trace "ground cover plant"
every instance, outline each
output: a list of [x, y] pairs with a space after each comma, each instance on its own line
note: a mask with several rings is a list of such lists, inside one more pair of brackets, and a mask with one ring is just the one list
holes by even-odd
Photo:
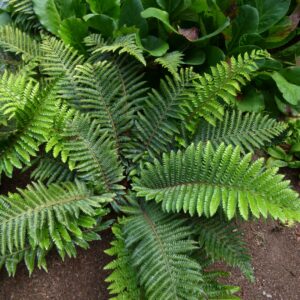
[[[238, 268], [252, 281], [254, 277], [249, 254], [232, 220], [238, 218], [245, 220], [270, 217], [283, 223], [291, 224], [300, 220], [300, 204], [298, 195], [275, 167], [253, 156], [255, 151], [276, 145], [287, 135], [288, 125], [271, 117], [264, 112], [241, 112], [237, 97], [253, 78], [258, 84], [263, 72], [274, 72], [267, 66], [277, 61], [266, 51], [256, 47], [234, 50], [236, 42], [231, 41], [232, 56], [226, 58], [222, 54], [206, 72], [183, 65], [184, 52], [166, 52], [157, 56], [143, 45], [143, 36], [128, 26], [118, 29], [116, 20], [125, 9], [140, 7], [137, 3], [144, 4], [145, 8], [139, 16], [139, 22], [148, 22], [154, 15], [160, 16], [153, 26], [155, 31], [168, 30], [192, 43], [172, 22], [166, 22], [164, 8], [172, 17], [168, 20], [181, 20], [183, 13], [192, 12], [201, 15], [196, 8], [203, 8], [199, 1], [122, 1], [123, 6], [117, 1], [15, 1], [11, 0], [3, 13], [8, 23], [0, 28], [0, 45], [14, 63], [6, 68], [0, 79], [0, 176], [13, 177], [15, 169], [30, 170], [33, 183], [26, 188], [0, 197], [0, 264], [11, 275], [15, 275], [19, 262], [24, 261], [31, 274], [35, 267], [47, 269], [46, 255], [54, 247], [62, 258], [76, 256], [76, 247], [87, 248], [89, 242], [100, 239], [101, 231], [111, 226], [115, 239], [107, 252], [114, 260], [106, 266], [113, 272], [107, 279], [112, 299], [237, 299], [238, 287], [221, 284], [218, 279], [227, 273], [209, 269], [212, 262], [220, 260]], [[265, 21], [253, 35], [262, 35], [286, 16], [290, 7], [290, 1], [284, 2], [280, 16]], [[170, 71], [158, 80], [149, 78], [153, 57]], [[106, 34], [90, 25], [79, 35], [77, 30], [95, 18], [102, 31], [105, 22], [113, 23], [113, 30]], [[234, 31], [235, 25], [225, 18], [224, 27], [211, 26], [217, 35], [226, 31], [227, 25], [232, 27], [232, 39], [241, 38]], [[214, 2], [206, 7], [214, 17], [221, 8]], [[247, 0], [240, 9], [240, 13], [257, 9]], [[114, 211], [117, 216], [115, 220], [111, 220], [109, 211]], [[152, 43], [155, 39], [146, 35], [145, 39]], [[83, 16], [88, 12], [94, 14], [88, 18]], [[67, 3], [70, 9], [60, 6]], [[108, 39], [117, 32], [113, 40]], [[62, 16], [67, 12], [74, 15]]]

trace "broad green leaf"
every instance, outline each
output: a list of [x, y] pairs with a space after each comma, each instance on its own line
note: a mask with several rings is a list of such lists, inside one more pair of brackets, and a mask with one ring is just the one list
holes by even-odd
[[240, 99], [236, 101], [238, 109], [244, 112], [260, 112], [264, 110], [265, 106], [264, 97], [262, 93], [254, 88], [248, 88], [246, 92]]
[[286, 68], [281, 71], [280, 74], [291, 83], [296, 85], [300, 86], [300, 67], [288, 67], [290, 68]]
[[1, 12], [0, 15], [0, 26], [6, 25], [11, 22], [11, 19], [8, 13], [4, 12]]
[[60, 28], [59, 29], [59, 35], [64, 42], [81, 51], [84, 51], [83, 42], [82, 44], [83, 39], [87, 36], [88, 32], [88, 27], [86, 23], [82, 20], [78, 18], [69, 18], [64, 20], [61, 24]]
[[120, 13], [120, 0], [86, 0], [86, 1], [90, 6], [91, 11], [96, 14], [105, 14], [110, 16], [114, 18], [118, 17]]
[[184, 63], [190, 65], [200, 65], [204, 63], [206, 58], [205, 52], [201, 49], [197, 48], [194, 48], [190, 50], [185, 52], [185, 56]]
[[134, 26], [140, 30], [141, 37], [147, 34], [148, 30], [148, 25], [146, 20], [141, 16], [141, 12], [144, 11], [142, 0], [126, 0], [122, 3], [120, 15], [119, 24], [120, 27], [126, 25], [127, 27]]
[[282, 19], [287, 13], [290, 6], [290, 0], [247, 0], [243, 2], [254, 7], [256, 7], [259, 13], [259, 18], [258, 33], [260, 33], [264, 32], [270, 28]]
[[171, 13], [176, 10], [181, 3], [183, 1], [179, 0], [156, 0], [157, 4], [164, 10], [165, 10], [169, 13]]
[[257, 31], [259, 22], [259, 17], [258, 10], [255, 8], [251, 6], [247, 5], [244, 5], [240, 7], [238, 16], [236, 17], [232, 23], [232, 39], [229, 44], [229, 49], [233, 49], [234, 47], [238, 46], [240, 38], [245, 34], [254, 33]]
[[151, 7], [145, 10], [141, 13], [142, 17], [146, 19], [150, 18], [154, 18], [159, 20], [160, 21], [171, 31], [178, 33], [176, 29], [170, 24], [169, 18], [169, 14], [165, 11], [155, 8]]
[[143, 46], [147, 52], [148, 52], [153, 56], [158, 57], [162, 56], [168, 51], [169, 47], [169, 45], [163, 40], [154, 36], [149, 36], [147, 37], [141, 41]]
[[278, 88], [282, 94], [283, 98], [289, 103], [293, 105], [295, 105], [299, 104], [300, 100], [300, 86], [290, 83], [279, 73], [278, 72], [274, 72], [271, 76], [276, 83]]
[[86, 20], [88, 26], [100, 32], [103, 36], [108, 37], [112, 36], [117, 26], [115, 20], [112, 18], [106, 15], [102, 14], [89, 14], [85, 16], [84, 17], [85, 22]]
[[33, 7], [34, 11], [38, 17], [40, 22], [47, 30], [56, 35], [58, 35], [58, 32], [61, 22], [62, 21], [58, 11], [54, 0], [32, 0], [33, 4]]

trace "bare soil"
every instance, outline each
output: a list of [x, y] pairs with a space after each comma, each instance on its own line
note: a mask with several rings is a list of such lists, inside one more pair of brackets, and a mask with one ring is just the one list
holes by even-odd
[[[20, 265], [15, 278], [9, 278], [3, 269], [0, 273], [0, 300], [42, 300], [46, 299], [59, 300], [105, 300], [109, 299], [104, 280], [108, 274], [102, 269], [111, 259], [102, 252], [108, 248], [112, 237], [110, 230], [102, 233], [102, 241], [92, 243], [89, 250], [78, 249], [78, 256], [75, 260], [67, 258], [63, 263], [54, 251], [48, 257], [48, 273], [41, 270], [35, 271], [29, 279], [25, 265]], [[232, 275], [226, 282], [241, 286], [240, 297], [245, 300], [264, 300], [268, 299], [279, 300], [300, 300], [300, 224], [290, 228], [269, 220], [239, 224], [252, 256], [256, 279], [255, 283], [250, 283], [242, 276], [238, 270], [230, 269]], [[26, 175], [20, 175], [14, 178], [14, 183], [5, 179], [0, 188], [0, 193], [15, 190], [15, 181], [18, 186], [24, 186], [27, 180]], [[292, 181], [298, 192], [300, 189], [296, 171], [284, 170], [287, 175]]]

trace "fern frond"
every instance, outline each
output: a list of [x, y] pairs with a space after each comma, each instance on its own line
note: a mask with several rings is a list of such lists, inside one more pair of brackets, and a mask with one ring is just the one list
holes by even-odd
[[[113, 194], [106, 194], [99, 196], [95, 196], [87, 188], [84, 184], [77, 182], [75, 183], [64, 183], [60, 185], [54, 184], [47, 187], [40, 183], [35, 183], [22, 190], [18, 190], [19, 193], [9, 194], [7, 197], [1, 196], [0, 217], [0, 253], [2, 257], [8, 257], [18, 251], [22, 251], [26, 249], [41, 249], [46, 252], [51, 248], [52, 244], [56, 247], [62, 257], [66, 254], [70, 254], [74, 253], [75, 249], [74, 245], [84, 246], [89, 237], [84, 235], [83, 229], [88, 228], [92, 228], [97, 224], [96, 217], [106, 215], [108, 211], [102, 207], [113, 198]], [[32, 271], [35, 259], [33, 250], [28, 258], [31, 262], [28, 270]], [[26, 253], [24, 256], [26, 262]]]
[[278, 168], [271, 168], [265, 169], [263, 159], [251, 162], [252, 154], [248, 154], [244, 157], [240, 158], [240, 149], [222, 144], [215, 150], [209, 142], [205, 147], [201, 142], [198, 146], [192, 145], [184, 151], [173, 152], [163, 155], [162, 163], [155, 159], [154, 164], [148, 164], [147, 169], [142, 170], [141, 179], [136, 179], [134, 189], [138, 192], [138, 196], [145, 196], [147, 200], [153, 199], [162, 204], [163, 210], [177, 212], [183, 211], [193, 215], [204, 215], [208, 217], [213, 216], [221, 205], [228, 219], [232, 219], [238, 210], [244, 219], [248, 219], [249, 209], [256, 218], [263, 214], [265, 218], [269, 215], [284, 222], [288, 220], [300, 220], [300, 203], [298, 194], [289, 188], [290, 181], [283, 180], [283, 175], [277, 174]]
[[255, 50], [250, 53], [252, 54], [245, 53], [244, 56], [239, 55], [237, 59], [233, 57], [227, 62], [222, 62], [211, 68], [211, 74], [205, 74], [198, 77], [195, 81], [196, 97], [190, 99], [190, 100], [186, 105], [186, 127], [193, 132], [196, 124], [199, 122], [199, 117], [202, 117], [211, 124], [215, 125], [216, 120], [222, 120], [224, 112], [224, 107], [221, 103], [231, 104], [234, 103], [236, 95], [240, 90], [241, 85], [245, 85], [247, 81], [251, 80], [250, 74], [254, 72], [257, 68], [256, 61], [270, 55], [266, 52], [261, 50]]
[[153, 90], [146, 99], [142, 107], [142, 111], [138, 113], [138, 117], [136, 123], [136, 129], [135, 138], [137, 142], [133, 150], [133, 155], [137, 157], [147, 151], [149, 154], [154, 156], [166, 151], [174, 141], [174, 135], [179, 132], [178, 129], [178, 121], [181, 120], [182, 108], [183, 103], [189, 98], [193, 90], [192, 82], [195, 77], [195, 73], [190, 69], [182, 69], [179, 74], [180, 80], [171, 79], [170, 77], [166, 77], [166, 79], [161, 81], [161, 85], [160, 92]]
[[8, 2], [12, 10], [12, 16], [14, 20], [15, 23], [17, 24], [26, 31], [28, 31], [35, 28], [39, 28], [40, 24], [36, 15], [33, 8], [33, 1], [31, 0], [9, 0]]
[[146, 65], [145, 59], [143, 55], [143, 49], [137, 43], [136, 38], [136, 34], [131, 34], [118, 37], [109, 44], [104, 42], [101, 35], [96, 34], [92, 34], [85, 39], [85, 43], [89, 46], [93, 48], [92, 55], [102, 54], [107, 52], [111, 52], [115, 53], [116, 52], [121, 55], [125, 53], [135, 58], [144, 65]]
[[193, 230], [187, 225], [185, 220], [175, 215], [166, 214], [161, 211], [158, 206], [153, 203], [148, 203], [142, 207], [130, 207], [131, 214], [124, 226], [124, 233], [126, 237], [126, 247], [132, 250], [131, 260], [133, 265], [136, 269], [140, 284], [144, 287], [147, 299], [162, 299], [166, 300], [173, 299], [184, 299], [188, 300], [199, 299], [202, 292], [200, 283], [202, 275], [200, 265], [189, 256], [191, 252], [196, 249], [194, 242], [189, 238]]
[[251, 265], [251, 258], [247, 250], [239, 232], [233, 225], [222, 220], [218, 217], [208, 219], [202, 218], [195, 220], [194, 225], [195, 232], [198, 236], [200, 246], [203, 247], [207, 255], [214, 261], [223, 261], [234, 267], [239, 267], [248, 279], [252, 280], [254, 279], [252, 266]]
[[32, 172], [31, 174], [31, 178], [35, 181], [39, 181], [43, 182], [48, 185], [52, 183], [57, 183], [69, 181], [74, 181], [76, 177], [76, 172], [69, 169], [68, 165], [55, 158], [54, 158], [49, 155], [40, 158], [36, 167]]
[[123, 169], [118, 158], [114, 143], [109, 137], [107, 133], [103, 131], [96, 121], [90, 121], [88, 116], [77, 115], [72, 121], [68, 123], [63, 133], [64, 139], [64, 148], [69, 154], [70, 159], [74, 162], [76, 166], [75, 168], [78, 178], [90, 182], [105, 192], [118, 191], [122, 190], [124, 188], [119, 184], [123, 177]]
[[78, 84], [74, 78], [75, 74], [75, 69], [77, 65], [83, 64], [84, 60], [83, 56], [79, 55], [76, 50], [53, 37], [47, 37], [42, 40], [41, 48], [43, 55], [41, 61], [42, 72], [47, 75], [53, 80], [58, 80], [57, 86], [59, 95], [62, 99], [67, 100], [71, 104], [76, 105], [80, 102], [80, 98], [77, 93], [78, 88]]
[[279, 122], [265, 115], [256, 113], [250, 113], [244, 114], [241, 112], [233, 110], [235, 111], [226, 111], [222, 121], [217, 121], [215, 126], [212, 125], [204, 121], [199, 123], [195, 131], [195, 136], [193, 139], [196, 144], [200, 142], [205, 143], [209, 141], [215, 148], [223, 142], [227, 145], [240, 146], [243, 152], [252, 152], [256, 149], [264, 147], [267, 143], [269, 145], [273, 140], [287, 129], [287, 125], [283, 122]]
[[155, 62], [159, 64], [170, 72], [174, 78], [179, 79], [178, 70], [181, 65], [183, 62], [183, 53], [182, 53], [178, 51], [174, 51], [169, 53], [168, 53], [161, 57], [155, 59]]
[[133, 268], [129, 251], [126, 247], [121, 227], [119, 224], [112, 226], [112, 231], [114, 235], [115, 239], [111, 243], [111, 248], [110, 248], [104, 252], [111, 256], [116, 256], [116, 259], [105, 266], [104, 270], [112, 270], [112, 273], [104, 280], [110, 284], [108, 288], [112, 297], [109, 299], [114, 300], [137, 300], [141, 299], [141, 293], [140, 289], [138, 285], [138, 280], [136, 274], [136, 270]]
[[22, 59], [25, 61], [35, 60], [39, 60], [40, 56], [40, 43], [34, 39], [28, 34], [11, 25], [0, 26], [0, 47], [5, 51], [14, 53], [18, 55], [18, 54], [22, 55]]
[[223, 284], [219, 282], [220, 279], [224, 277], [228, 277], [229, 275], [228, 273], [220, 271], [205, 271], [203, 275], [203, 282], [202, 286], [204, 291], [205, 297], [204, 299], [213, 300], [226, 300], [241, 300], [241, 298], [233, 294], [239, 292], [240, 288], [236, 286], [232, 286]]
[[22, 168], [23, 164], [28, 165], [30, 164], [31, 156], [35, 156], [41, 144], [47, 140], [57, 109], [57, 102], [51, 90], [51, 86], [46, 90], [40, 93], [38, 84], [33, 86], [30, 82], [17, 100], [17, 104], [12, 106], [14, 109], [14, 117], [17, 123], [17, 132], [8, 139], [6, 144], [0, 149], [0, 175], [3, 171], [7, 176], [11, 176], [14, 168]]

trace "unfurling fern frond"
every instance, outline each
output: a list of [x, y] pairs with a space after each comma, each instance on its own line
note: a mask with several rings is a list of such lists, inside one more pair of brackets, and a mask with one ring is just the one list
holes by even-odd
[[178, 123], [182, 118], [182, 105], [190, 97], [193, 90], [192, 83], [196, 75], [191, 69], [182, 69], [179, 74], [181, 80], [176, 80], [169, 77], [161, 81], [161, 85], [160, 92], [154, 90], [149, 94], [144, 103], [142, 111], [138, 113], [138, 117], [136, 123], [136, 129], [135, 138], [137, 142], [133, 150], [133, 155], [137, 156], [147, 152], [151, 155], [155, 156], [162, 152], [167, 151], [174, 140], [174, 135], [179, 132], [178, 129], [179, 128]]
[[[47, 252], [52, 246], [56, 247], [62, 257], [66, 254], [73, 257], [76, 253], [75, 246], [87, 247], [87, 241], [91, 238], [90, 234], [86, 234], [83, 230], [88, 229], [92, 229], [97, 223], [96, 219], [100, 216], [107, 214], [107, 210], [103, 206], [111, 200], [113, 196], [112, 194], [104, 194], [100, 196], [94, 196], [86, 186], [78, 182], [76, 183], [64, 183], [60, 185], [54, 184], [47, 187], [40, 183], [31, 185], [15, 194], [9, 194], [7, 197], [1, 196], [0, 217], [0, 260], [1, 264], [9, 264], [9, 259], [13, 258], [19, 254], [25, 261], [30, 272], [33, 270], [35, 259], [39, 254]], [[10, 262], [15, 267], [8, 269], [10, 273], [14, 274], [16, 265], [15, 262]], [[44, 265], [42, 261], [40, 265]]]
[[111, 248], [110, 248], [104, 252], [111, 256], [116, 256], [116, 259], [105, 266], [104, 270], [112, 270], [112, 273], [104, 280], [110, 284], [108, 288], [112, 297], [109, 299], [114, 300], [137, 300], [141, 299], [141, 291], [138, 285], [138, 281], [136, 271], [133, 267], [130, 255], [131, 255], [125, 244], [125, 240], [123, 236], [122, 230], [120, 225], [115, 225], [111, 228], [115, 238], [111, 243]]
[[48, 155], [40, 158], [35, 169], [31, 172], [31, 178], [35, 181], [39, 181], [43, 182], [48, 185], [52, 183], [57, 183], [69, 181], [74, 181], [76, 177], [76, 172], [70, 170], [67, 164], [63, 162], [56, 158], [54, 158]]
[[164, 68], [168, 70], [173, 76], [174, 78], [179, 79], [178, 70], [181, 65], [183, 62], [182, 57], [183, 59], [183, 53], [182, 53], [178, 51], [175, 51], [168, 53], [163, 56], [156, 59], [155, 58], [155, 62], [159, 64]]
[[92, 47], [92, 55], [94, 56], [98, 54], [102, 54], [108, 52], [117, 52], [120, 54], [128, 54], [136, 59], [144, 65], [146, 65], [145, 59], [143, 55], [143, 48], [138, 45], [136, 39], [136, 34], [132, 34], [118, 37], [109, 44], [104, 42], [100, 34], [93, 34], [85, 38], [85, 42], [88, 46]]
[[228, 62], [220, 62], [217, 66], [211, 67], [211, 74], [205, 74], [197, 78], [194, 83], [197, 92], [195, 97], [190, 99], [191, 101], [186, 104], [186, 126], [189, 130], [194, 131], [195, 126], [199, 121], [199, 117], [202, 117], [214, 126], [217, 119], [222, 120], [224, 112], [224, 107], [221, 103], [231, 104], [234, 103], [236, 95], [240, 90], [240, 86], [246, 84], [246, 82], [250, 80], [250, 74], [257, 69], [256, 61], [265, 57], [269, 56], [267, 52], [260, 50], [254, 50], [250, 55], [247, 53], [242, 56], [240, 54], [236, 60], [233, 56]]
[[22, 168], [23, 165], [30, 165], [31, 156], [35, 156], [41, 144], [47, 140], [57, 109], [57, 101], [54, 97], [50, 85], [49, 89], [39, 92], [38, 84], [32, 87], [30, 82], [16, 100], [16, 104], [13, 103], [10, 110], [12, 111], [17, 124], [17, 132], [9, 137], [7, 141], [0, 150], [0, 175], [3, 171], [7, 176], [11, 176], [14, 168]]
[[201, 268], [197, 261], [190, 257], [191, 252], [196, 249], [195, 243], [189, 238], [192, 233], [192, 228], [186, 225], [186, 220], [175, 215], [166, 214], [161, 211], [158, 206], [153, 203], [149, 203], [141, 207], [130, 207], [129, 211], [132, 214], [125, 223], [124, 228], [126, 247], [132, 251], [131, 260], [133, 265], [136, 269], [140, 284], [144, 288], [147, 299], [151, 300], [162, 299], [166, 300], [175, 299], [184, 299], [188, 300], [199, 299], [202, 293], [201, 285], [202, 275]]
[[206, 143], [209, 141], [215, 148], [223, 142], [227, 145], [240, 146], [244, 152], [252, 152], [256, 149], [264, 147], [266, 144], [270, 144], [275, 138], [283, 133], [287, 129], [287, 125], [282, 122], [277, 122], [276, 120], [264, 115], [256, 113], [251, 113], [243, 114], [242, 112], [234, 111], [226, 111], [222, 121], [217, 121], [215, 126], [212, 125], [205, 121], [200, 122], [195, 131], [195, 136], [193, 139], [196, 144], [200, 142]]
[[31, 0], [9, 0], [8, 2], [12, 10], [12, 15], [15, 23], [25, 30], [28, 31], [34, 28], [39, 28], [40, 24], [36, 15], [34, 11], [33, 5], [33, 1]]
[[240, 269], [248, 279], [252, 280], [254, 279], [252, 266], [251, 265], [251, 259], [239, 232], [234, 226], [217, 216], [213, 218], [207, 219], [205, 218], [195, 219], [194, 228], [199, 240], [199, 245], [204, 248], [206, 254], [214, 261], [223, 261], [231, 266], [240, 268]]
[[269, 215], [284, 222], [288, 220], [300, 220], [300, 201], [297, 193], [289, 188], [290, 181], [283, 180], [283, 175], [277, 174], [278, 168], [271, 168], [265, 169], [263, 158], [251, 163], [252, 154], [248, 154], [244, 157], [240, 158], [240, 148], [227, 147], [222, 143], [215, 151], [209, 142], [204, 146], [201, 142], [198, 146], [191, 145], [184, 151], [173, 152], [163, 155], [162, 163], [156, 160], [142, 171], [141, 179], [137, 179], [134, 187], [139, 196], [144, 196], [148, 200], [154, 199], [162, 204], [163, 210], [177, 212], [183, 211], [193, 215], [204, 215], [208, 217], [213, 216], [221, 206], [228, 219], [232, 219], [238, 210], [244, 219], [248, 219], [249, 209], [256, 218], [263, 214], [265, 218]]
[[23, 32], [17, 28], [10, 25], [0, 26], [0, 46], [4, 51], [11, 52], [17, 54], [21, 54], [24, 61], [35, 60], [39, 60], [40, 56], [40, 43], [32, 38], [29, 34]]
[[64, 139], [64, 150], [68, 152], [70, 158], [75, 164], [75, 168], [78, 178], [91, 183], [102, 191], [109, 192], [122, 190], [123, 188], [120, 184], [123, 178], [123, 169], [120, 164], [114, 143], [106, 132], [103, 132], [102, 128], [98, 125], [96, 121], [92, 121], [86, 116], [77, 115], [72, 121], [67, 124], [63, 133]]
[[76, 81], [74, 77], [75, 73], [75, 69], [77, 65], [83, 64], [84, 60], [83, 56], [78, 55], [76, 50], [53, 37], [48, 37], [43, 40], [41, 45], [41, 49], [43, 53], [41, 61], [42, 72], [47, 75], [53, 80], [59, 80], [57, 84], [58, 92], [61, 98], [67, 100], [71, 104], [76, 106], [79, 102], [80, 98], [77, 93], [78, 86]]

